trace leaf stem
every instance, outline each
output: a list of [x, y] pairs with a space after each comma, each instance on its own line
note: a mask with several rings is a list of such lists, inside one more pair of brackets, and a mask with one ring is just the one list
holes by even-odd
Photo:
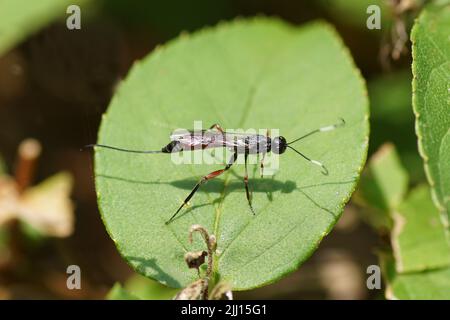
[[193, 238], [192, 240], [192, 234], [195, 232], [199, 232], [202, 236], [207, 246], [208, 257], [207, 268], [205, 279], [207, 282], [207, 286], [204, 293], [204, 299], [207, 300], [208, 294], [208, 286], [211, 278], [213, 263], [213, 256], [217, 246], [216, 239], [215, 235], [209, 235], [208, 231], [202, 226], [197, 224], [195, 224], [190, 227], [189, 234], [189, 241], [192, 245]]

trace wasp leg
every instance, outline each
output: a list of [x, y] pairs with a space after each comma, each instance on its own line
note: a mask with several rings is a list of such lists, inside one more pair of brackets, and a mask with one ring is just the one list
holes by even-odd
[[255, 216], [255, 213], [251, 203], [252, 195], [249, 191], [248, 180], [248, 174], [247, 163], [248, 153], [245, 153], [245, 168], [244, 183], [246, 191], [246, 195], [250, 209]]
[[262, 156], [260, 163], [260, 170], [261, 178], [263, 178], [264, 172], [264, 163], [265, 153], [263, 153]]
[[231, 167], [236, 160], [238, 156], [238, 152], [235, 152], [230, 160], [224, 169], [217, 170], [210, 173], [202, 177], [200, 180], [194, 187], [183, 203], [169, 220], [165, 222], [166, 225], [170, 223], [180, 211], [189, 201], [194, 195], [201, 185], [214, 178], [220, 175]]
[[[264, 161], [266, 153], [267, 152], [263, 152], [260, 164], [260, 170], [261, 178], [263, 178], [264, 172]], [[271, 134], [270, 129], [267, 129], [266, 134], [267, 141], [269, 141], [269, 140], [271, 136]]]
[[219, 124], [216, 123], [212, 125], [209, 129], [210, 130], [215, 129], [219, 131], [220, 133], [224, 134], [224, 130], [222, 128]]

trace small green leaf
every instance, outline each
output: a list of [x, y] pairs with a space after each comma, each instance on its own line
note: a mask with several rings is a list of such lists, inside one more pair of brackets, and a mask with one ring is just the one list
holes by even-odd
[[441, 187], [443, 195], [443, 204], [446, 209], [450, 214], [450, 129], [443, 139], [440, 148], [440, 165]]
[[158, 282], [137, 274], [127, 280], [124, 286], [126, 290], [140, 299], [147, 300], [170, 300], [176, 295], [179, 290], [177, 289], [170, 288], [161, 284]]
[[395, 298], [399, 299], [420, 300], [418, 299], [427, 300], [446, 300], [450, 299], [450, 268], [446, 268], [444, 269], [434, 270], [418, 273], [397, 275], [392, 281], [391, 286], [392, 293]]
[[446, 267], [450, 267], [450, 247], [447, 241], [445, 229], [441, 221], [439, 212], [433, 204], [431, 197], [430, 190], [427, 185], [422, 185], [413, 190], [401, 205], [397, 209], [394, 214], [394, 225], [391, 238], [397, 272], [408, 272], [425, 270]]
[[367, 216], [370, 222], [378, 229], [383, 227], [388, 230], [392, 227], [391, 213], [403, 199], [406, 193], [408, 186], [408, 176], [400, 161], [400, 160], [393, 144], [385, 144], [372, 156], [362, 175], [358, 190], [355, 194], [355, 201], [370, 209], [372, 209]]
[[427, 177], [433, 192], [433, 198], [448, 224], [450, 213], [447, 208], [450, 195], [448, 170], [447, 170], [450, 157], [450, 150], [447, 139], [444, 139], [450, 128], [450, 41], [449, 37], [450, 31], [450, 5], [447, 0], [444, 5], [431, 4], [424, 9], [414, 27], [411, 36], [413, 44], [413, 104], [416, 117], [416, 127], [419, 143], [419, 149], [424, 161]]
[[116, 283], [107, 295], [106, 299], [113, 300], [135, 300], [139, 299], [146, 300], [168, 300], [173, 299], [179, 290], [167, 287], [153, 280], [147, 278], [138, 274], [135, 274], [128, 279], [123, 286], [119, 283]]
[[106, 299], [111, 300], [137, 300], [140, 299], [136, 296], [132, 294], [125, 289], [124, 289], [120, 283], [115, 283], [114, 285], [109, 292], [106, 297]]
[[367, 174], [363, 175], [360, 186], [361, 190], [370, 204], [374, 206], [378, 206], [380, 210], [389, 211], [394, 209], [403, 199], [408, 187], [408, 177], [401, 163], [398, 155], [395, 149], [394, 145], [388, 143], [384, 145], [371, 157], [368, 168]]
[[25, 37], [37, 31], [55, 19], [66, 15], [66, 9], [70, 4], [80, 5], [88, 0], [41, 0], [37, 1], [21, 0], [2, 0], [0, 3], [0, 56], [26, 38]]
[[[280, 134], [291, 140], [319, 127], [335, 123], [344, 117], [348, 125], [330, 132], [323, 132], [297, 143], [296, 147], [310, 157], [325, 163], [329, 171], [329, 176], [322, 175], [320, 169], [289, 150], [279, 157], [280, 169], [274, 177], [259, 178], [258, 165], [250, 165], [250, 183], [256, 215], [252, 215], [245, 198], [242, 165], [237, 164], [228, 172], [202, 186], [191, 202], [191, 207], [183, 210], [178, 218], [168, 225], [164, 224], [203, 175], [223, 167], [223, 165], [193, 164], [175, 165], [168, 154], [144, 155], [117, 152], [97, 148], [95, 156], [96, 185], [99, 205], [107, 230], [125, 259], [141, 273], [171, 287], [183, 287], [197, 279], [197, 272], [186, 267], [183, 257], [186, 252], [205, 249], [199, 238], [190, 246], [187, 237], [191, 224], [200, 224], [217, 237], [217, 254], [213, 271], [215, 280], [223, 280], [231, 284], [234, 290], [254, 288], [274, 281], [294, 270], [313, 253], [325, 235], [330, 232], [354, 189], [366, 157], [368, 138], [368, 102], [364, 84], [348, 53], [335, 31], [326, 24], [318, 23], [297, 28], [274, 19], [259, 18], [227, 23], [189, 35], [182, 36], [135, 65], [117, 91], [101, 124], [98, 143], [133, 149], [159, 149], [168, 143], [168, 136], [176, 128], [192, 129], [195, 121], [201, 120], [204, 128], [218, 122], [225, 129], [280, 129]], [[194, 151], [195, 156], [201, 155], [202, 151]]]
[[392, 257], [383, 257], [382, 259], [385, 278], [387, 283], [386, 298], [390, 299], [413, 300], [450, 300], [450, 268], [446, 268], [413, 273], [399, 274], [395, 271], [395, 264]]

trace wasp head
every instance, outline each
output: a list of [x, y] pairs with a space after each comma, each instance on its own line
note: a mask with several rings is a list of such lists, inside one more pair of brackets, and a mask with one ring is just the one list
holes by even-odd
[[285, 152], [287, 147], [287, 143], [285, 138], [283, 136], [279, 136], [274, 138], [271, 143], [271, 149], [273, 153], [277, 154], [281, 154]]

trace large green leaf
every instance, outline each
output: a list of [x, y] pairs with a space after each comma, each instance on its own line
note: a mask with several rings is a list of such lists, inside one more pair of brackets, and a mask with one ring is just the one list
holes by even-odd
[[412, 31], [413, 51], [413, 104], [416, 115], [416, 129], [419, 141], [419, 149], [424, 160], [428, 181], [432, 187], [434, 198], [444, 217], [447, 222], [450, 213], [447, 209], [450, 192], [448, 186], [449, 173], [443, 168], [448, 168], [450, 156], [450, 149], [447, 145], [449, 140], [443, 138], [448, 134], [450, 127], [450, 43], [449, 39], [450, 29], [450, 4], [445, 0], [443, 5], [430, 4], [421, 14]]
[[394, 222], [394, 227], [392, 233], [392, 238], [393, 250], [395, 258], [396, 268], [397, 272], [410, 272], [441, 268], [446, 267], [450, 267], [450, 247], [447, 241], [445, 229], [440, 219], [439, 212], [433, 204], [428, 186], [424, 185], [414, 189], [401, 205], [399, 205], [393, 216]]
[[[180, 216], [168, 225], [163, 224], [175, 211], [200, 177], [224, 165], [175, 165], [166, 154], [146, 155], [123, 153], [102, 149], [96, 149], [95, 162], [96, 183], [99, 205], [107, 230], [125, 259], [142, 274], [174, 287], [183, 287], [197, 278], [196, 270], [187, 269], [183, 257], [186, 251], [204, 249], [204, 244], [198, 239], [191, 246], [186, 237], [191, 224], [200, 224], [217, 236], [218, 247], [214, 267], [215, 280], [221, 279], [231, 284], [236, 291], [267, 284], [294, 270], [309, 257], [337, 221], [355, 186], [366, 157], [368, 138], [368, 103], [364, 84], [347, 51], [332, 28], [322, 22], [296, 28], [274, 19], [258, 18], [227, 23], [189, 35], [182, 36], [135, 65], [116, 93], [102, 122], [99, 134], [99, 143], [134, 149], [159, 149], [168, 142], [168, 136], [175, 128], [192, 128], [195, 120], [203, 120], [203, 128], [219, 122], [224, 128], [279, 128], [280, 134], [291, 140], [313, 129], [336, 122], [342, 116], [348, 125], [333, 131], [318, 134], [295, 144], [305, 154], [326, 164], [329, 170], [329, 176], [322, 175], [320, 170], [290, 150], [280, 156], [280, 169], [274, 177], [259, 178], [259, 171], [250, 169], [250, 181], [256, 215], [252, 215], [246, 202], [242, 178], [244, 167], [236, 164], [230, 171], [203, 186]], [[195, 155], [201, 155], [202, 151], [194, 151]]]
[[37, 1], [21, 0], [0, 0], [0, 55], [7, 51], [16, 45], [27, 36], [43, 27], [54, 19], [66, 15], [66, 8], [72, 4], [79, 5], [89, 0], [41, 0]]

